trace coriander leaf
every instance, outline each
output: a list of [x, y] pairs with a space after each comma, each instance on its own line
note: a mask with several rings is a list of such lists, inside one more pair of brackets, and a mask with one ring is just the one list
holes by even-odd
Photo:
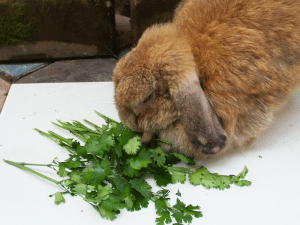
[[135, 199], [133, 195], [129, 195], [131, 196], [127, 196], [123, 199], [125, 200], [125, 205], [127, 210], [131, 210], [133, 206], [133, 202]]
[[157, 224], [158, 225], [164, 225], [166, 223], [168, 224], [172, 222], [172, 220], [170, 216], [170, 212], [168, 211], [158, 211], [155, 213], [161, 217], [156, 218], [156, 220], [155, 220]]
[[183, 183], [186, 181], [186, 174], [181, 172], [177, 172], [175, 171], [173, 172], [172, 173], [172, 183], [178, 183], [176, 182]]
[[73, 182], [73, 180], [72, 182], [69, 178], [68, 180], [64, 180], [64, 182], [65, 186], [70, 187], [72, 186]]
[[156, 184], [159, 186], [163, 187], [168, 185], [168, 184], [172, 183], [172, 178], [171, 174], [167, 171], [163, 169], [159, 168], [154, 171], [154, 179], [156, 180]]
[[168, 208], [167, 201], [168, 200], [163, 197], [160, 197], [156, 199], [154, 203], [155, 203], [155, 207], [157, 211], [167, 210]]
[[85, 146], [87, 151], [87, 153], [89, 153], [93, 155], [97, 155], [102, 156], [104, 154], [105, 150], [100, 148], [99, 141], [100, 140], [96, 137], [93, 137], [89, 139]]
[[138, 153], [137, 157], [133, 158], [130, 159], [130, 163], [131, 167], [137, 170], [139, 170], [148, 166], [148, 164], [152, 163], [151, 157], [150, 156], [151, 152], [147, 151], [146, 148], [144, 148]]
[[126, 126], [118, 138], [119, 142], [120, 140], [120, 145], [124, 146], [125, 145], [127, 144], [129, 140], [136, 136], [136, 133], [130, 129], [130, 128]]
[[107, 133], [103, 133], [100, 138], [98, 137], [93, 137], [89, 139], [87, 144], [85, 145], [87, 150], [87, 153], [89, 153], [93, 155], [103, 156], [103, 154], [107, 151], [109, 151], [109, 147], [113, 146], [115, 142], [113, 139], [114, 138], [110, 136], [109, 137]]
[[198, 206], [194, 206], [190, 205], [188, 206], [184, 209], [183, 210], [186, 214], [191, 215], [192, 215], [197, 218], [199, 218], [203, 216], [201, 211], [194, 211], [196, 210], [200, 210], [200, 207]]
[[123, 148], [127, 154], [136, 154], [141, 145], [141, 142], [139, 141], [141, 138], [137, 136], [132, 138], [127, 142], [127, 144], [123, 146]]
[[124, 166], [123, 170], [123, 174], [126, 176], [132, 177], [136, 176], [140, 175], [139, 174], [138, 170], [134, 169], [130, 166], [130, 159], [127, 159], [127, 165]]
[[248, 172], [248, 170], [247, 166], [245, 166], [243, 171], [237, 175], [237, 178], [240, 179], [244, 179]]
[[66, 161], [68, 162], [63, 162], [59, 164], [65, 166], [65, 168], [69, 168], [69, 169], [73, 168], [77, 168], [81, 166], [83, 164], [81, 162], [77, 161]]
[[132, 185], [132, 189], [133, 188], [140, 193], [148, 200], [151, 198], [152, 194], [151, 190], [152, 188], [152, 187], [142, 179], [135, 178], [131, 180], [128, 182]]
[[218, 178], [214, 180], [216, 181], [214, 182], [216, 187], [215, 188], [222, 190], [230, 188], [230, 184], [232, 184], [233, 183], [232, 178], [233, 177], [228, 176], [224, 176], [215, 174], [215, 178]]
[[114, 221], [112, 220], [116, 219], [116, 215], [120, 213], [119, 212], [115, 212], [111, 210], [106, 208], [103, 206], [99, 206], [97, 207], [95, 206], [98, 210], [101, 216], [109, 220]]
[[89, 183], [91, 181], [92, 177], [93, 168], [89, 167], [85, 167], [82, 171], [82, 182]]
[[76, 193], [85, 195], [87, 191], [87, 185], [82, 183], [75, 185], [73, 189], [73, 191], [77, 192]]
[[180, 194], [179, 188], [176, 194], [177, 196], [181, 197], [181, 192]]
[[80, 183], [81, 183], [81, 178], [79, 174], [77, 174], [81, 172], [79, 171], [77, 172], [72, 172], [70, 176], [70, 179], [75, 182]]
[[115, 142], [113, 139], [113, 137], [108, 135], [107, 133], [104, 133], [101, 135], [99, 147], [107, 151], [109, 150], [109, 147], [114, 146]]
[[100, 164], [103, 169], [104, 169], [107, 176], [111, 174], [110, 161], [105, 159], [102, 159]]
[[243, 180], [238, 180], [234, 182], [237, 186], [250, 186], [251, 185], [251, 181]]
[[110, 136], [111, 135], [115, 135], [113, 136], [118, 137], [120, 134], [124, 129], [124, 127], [122, 123], [112, 123], [112, 125], [109, 131]]
[[197, 163], [195, 161], [188, 158], [184, 156], [177, 153], [172, 153], [172, 154], [186, 164], [190, 165], [194, 165]]
[[157, 195], [161, 195], [165, 197], [167, 197], [168, 196], [170, 191], [166, 189], [161, 189], [163, 190], [159, 190], [156, 194]]
[[166, 160], [164, 152], [163, 154], [162, 151], [160, 147], [159, 147], [155, 149], [150, 149], [151, 153], [152, 152], [154, 159], [157, 163], [158, 166], [160, 167], [164, 166]]
[[126, 178], [119, 176], [121, 175], [116, 175], [113, 179], [113, 184], [116, 186], [117, 190], [118, 190], [122, 193], [121, 194], [125, 195], [125, 188], [129, 188], [128, 187], [127, 185], [129, 184], [127, 180], [128, 179], [124, 179]]
[[103, 133], [107, 131], [109, 127], [109, 124], [105, 125], [104, 123], [100, 129], [102, 132]]
[[[174, 217], [178, 224], [182, 224], [182, 221], [190, 223], [192, 220], [192, 216], [188, 214], [187, 214], [184, 212], [185, 208], [185, 204], [182, 202], [177, 198], [177, 200], [176, 204], [172, 207], [178, 210], [171, 215]], [[187, 212], [189, 211], [187, 210], [186, 210]]]
[[251, 185], [251, 181], [243, 180], [240, 179], [244, 179], [246, 175], [248, 172], [248, 170], [246, 166], [245, 166], [243, 171], [239, 174], [236, 176], [231, 176], [232, 179], [232, 183], [233, 182], [238, 186], [247, 186]]
[[96, 189], [96, 187], [91, 185], [87, 185], [88, 190], [95, 191]]
[[118, 157], [120, 158], [122, 155], [123, 150], [121, 145], [119, 144], [115, 144], [114, 149], [115, 152]]
[[[238, 176], [226, 176], [217, 174], [213, 174], [208, 171], [205, 167], [201, 166], [197, 171], [189, 174], [189, 178], [190, 182], [194, 185], [198, 185], [200, 184], [208, 189], [213, 188], [223, 190], [230, 187], [230, 184], [234, 183], [239, 186], [248, 186], [252, 183], [250, 181], [242, 180], [240, 180]], [[245, 172], [245, 168], [240, 174], [243, 174], [239, 177], [243, 177], [246, 176], [242, 173]]]
[[109, 198], [108, 197], [108, 195], [103, 196], [99, 197], [97, 195], [97, 190], [94, 191], [88, 192], [87, 192], [85, 196], [82, 198], [86, 201], [90, 203], [97, 203], [95, 204], [99, 203], [105, 199]]
[[80, 145], [80, 143], [79, 142], [75, 140], [75, 141], [72, 142], [72, 148], [77, 149]]
[[97, 192], [97, 196], [99, 197], [103, 197], [112, 193], [112, 188], [108, 187], [109, 186], [104, 186], [104, 187], [100, 185], [98, 185], [97, 190], [98, 190]]
[[59, 165], [59, 169], [57, 173], [60, 177], [65, 177], [69, 174], [68, 173], [65, 169], [66, 168], [61, 162]]
[[133, 206], [131, 210], [132, 211], [137, 210], [135, 211], [140, 210], [142, 209], [140, 208], [146, 208], [148, 205], [149, 204], [148, 199], [147, 199], [139, 192], [134, 189], [132, 189], [132, 195], [133, 195], [135, 200], [133, 202]]
[[121, 209], [125, 207], [125, 204], [122, 202], [120, 201], [123, 201], [123, 198], [119, 196], [110, 194], [108, 199], [101, 201], [101, 207], [103, 207], [110, 210], [115, 211], [119, 211], [117, 210]]
[[55, 204], [57, 205], [63, 202], [64, 204], [65, 202], [65, 200], [63, 196], [62, 195], [63, 192], [56, 192], [55, 195]]
[[78, 146], [76, 150], [77, 155], [80, 156], [84, 157], [85, 158], [87, 154], [87, 150], [86, 146]]
[[160, 148], [162, 147], [157, 147], [153, 150], [158, 154], [164, 156], [168, 155]]
[[177, 198], [176, 204], [172, 207], [179, 210], [183, 210], [181, 209], [185, 208], [185, 204], [181, 201], [180, 202], [179, 198]]
[[166, 166], [170, 166], [174, 164], [179, 163], [181, 160], [175, 156], [173, 155], [175, 154], [170, 154], [166, 156], [166, 160], [165, 164]]
[[194, 185], [200, 185], [200, 184], [208, 189], [212, 187], [214, 187], [214, 181], [213, 177], [205, 167], [201, 166], [197, 171], [189, 174], [189, 178], [190, 182]]
[[126, 209], [130, 211], [132, 210], [134, 205], [134, 201], [136, 200], [135, 196], [131, 193], [131, 187], [129, 186], [125, 186], [125, 195], [126, 197], [124, 198], [125, 202], [125, 207], [128, 208]]
[[106, 171], [101, 165], [97, 164], [92, 167], [93, 170], [91, 174], [91, 184], [95, 185], [99, 184], [103, 181], [104, 181], [106, 177], [110, 171]]

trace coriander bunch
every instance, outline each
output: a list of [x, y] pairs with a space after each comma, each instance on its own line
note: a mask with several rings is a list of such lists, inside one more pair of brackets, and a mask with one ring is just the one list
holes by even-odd
[[[184, 183], [187, 177], [192, 185], [201, 185], [207, 188], [214, 188], [222, 190], [230, 187], [233, 183], [239, 186], [249, 186], [252, 182], [243, 180], [247, 173], [247, 166], [238, 176], [225, 176], [211, 173], [203, 166], [194, 168], [174, 167], [175, 164], [181, 161], [189, 165], [195, 165], [194, 161], [177, 153], [165, 154], [157, 144], [158, 139], [146, 144], [140, 142], [140, 135], [119, 123], [97, 112], [96, 113], [107, 122], [100, 127], [87, 120], [83, 120], [96, 129], [91, 129], [76, 120], [71, 123], [59, 121], [54, 124], [69, 131], [85, 143], [82, 147], [77, 140], [65, 138], [51, 131], [46, 133], [36, 129], [39, 133], [51, 139], [69, 151], [69, 158], [63, 162], [59, 162], [56, 157], [51, 164], [39, 164], [19, 163], [3, 160], [8, 163], [31, 172], [60, 186], [63, 191], [54, 194], [56, 205], [65, 202], [63, 195], [67, 194], [80, 196], [97, 210], [102, 217], [113, 221], [122, 210], [135, 211], [147, 207], [150, 200], [154, 202], [157, 215], [156, 224], [161, 225], [171, 223], [173, 218], [177, 224], [190, 223], [194, 217], [203, 217], [199, 206], [186, 205], [177, 198], [177, 203], [171, 207], [168, 196], [169, 191], [163, 187], [171, 183]], [[57, 181], [26, 167], [25, 165], [47, 166], [57, 171], [62, 180]], [[163, 188], [154, 194], [152, 188], [144, 179], [150, 176], [154, 178], [158, 186]], [[181, 196], [179, 189], [177, 195]]]

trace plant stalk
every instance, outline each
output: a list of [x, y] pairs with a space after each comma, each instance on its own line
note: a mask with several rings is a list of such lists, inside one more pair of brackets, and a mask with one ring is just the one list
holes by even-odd
[[17, 167], [21, 169], [23, 169], [27, 171], [37, 175], [43, 178], [56, 184], [60, 184], [62, 182], [58, 181], [57, 181], [51, 178], [46, 176], [31, 169], [24, 166], [24, 165], [28, 165], [43, 166], [49, 166], [49, 164], [35, 164], [19, 163], [14, 162], [7, 160], [5, 160], [3, 161], [9, 164]]

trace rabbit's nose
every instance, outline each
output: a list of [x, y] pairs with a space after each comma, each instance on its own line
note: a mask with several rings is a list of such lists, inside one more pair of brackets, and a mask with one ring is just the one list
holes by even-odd
[[227, 137], [224, 135], [220, 135], [218, 139], [212, 141], [208, 141], [204, 146], [202, 143], [201, 148], [201, 150], [203, 154], [208, 155], [212, 155], [218, 153], [222, 151], [226, 145], [227, 141]]

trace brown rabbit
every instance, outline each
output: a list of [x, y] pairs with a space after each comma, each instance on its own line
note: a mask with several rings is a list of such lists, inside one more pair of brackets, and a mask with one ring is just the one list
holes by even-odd
[[174, 148], [161, 142], [161, 147], [166, 151], [176, 151], [191, 157], [199, 158], [203, 155], [210, 155], [225, 151], [229, 148], [241, 146], [252, 142], [272, 121], [273, 114], [293, 92], [300, 83], [300, 0], [184, 0], [177, 8], [172, 22], [158, 25], [154, 25], [146, 30], [135, 48], [121, 59], [114, 70], [115, 102], [121, 121], [135, 131], [143, 133], [142, 141], [147, 142], [155, 135], [172, 143]]

